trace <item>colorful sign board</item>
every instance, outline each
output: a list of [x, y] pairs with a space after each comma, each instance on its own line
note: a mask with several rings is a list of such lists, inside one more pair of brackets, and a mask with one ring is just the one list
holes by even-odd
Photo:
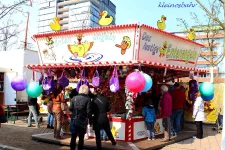
[[[112, 134], [116, 140], [120, 140], [124, 141], [125, 139], [125, 135], [126, 137], [125, 132], [125, 122], [116, 122], [112, 121], [114, 122], [110, 122], [110, 125]], [[95, 133], [93, 129], [92, 131], [92, 128], [88, 127], [88, 136], [91, 137], [95, 137]]]
[[[142, 139], [147, 137], [147, 130], [146, 126], [145, 121], [141, 121], [137, 122], [134, 122], [133, 129], [134, 127], [133, 132], [134, 132], [133, 135], [133, 139], [135, 140]], [[155, 123], [155, 135], [158, 135], [163, 133], [164, 131], [164, 129], [162, 125], [162, 119], [157, 119]]]
[[160, 63], [171, 65], [175, 65], [185, 67], [191, 68], [195, 68], [196, 62], [200, 53], [200, 49], [202, 47], [196, 44], [192, 43], [191, 43], [185, 40], [180, 39], [171, 37], [171, 35], [167, 35], [164, 33], [149, 29], [145, 27], [141, 27], [140, 41], [138, 59], [141, 60]]
[[100, 62], [111, 61], [128, 61], [133, 60], [134, 56], [134, 47], [135, 27], [131, 27], [126, 29], [108, 30], [101, 30], [89, 32], [81, 33], [74, 33], [62, 35], [56, 34], [53, 36], [40, 37], [36, 38], [37, 43], [39, 48], [39, 52], [40, 58], [42, 64], [65, 63], [88, 62], [95, 62], [102, 61]]

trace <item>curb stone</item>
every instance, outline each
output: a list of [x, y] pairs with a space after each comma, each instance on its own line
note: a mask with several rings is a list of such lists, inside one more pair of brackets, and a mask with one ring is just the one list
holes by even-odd
[[9, 146], [0, 144], [0, 150], [23, 150], [25, 149], [21, 149]]

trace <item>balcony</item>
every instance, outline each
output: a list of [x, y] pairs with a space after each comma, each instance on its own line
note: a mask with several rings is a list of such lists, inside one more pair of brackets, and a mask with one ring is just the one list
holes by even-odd
[[61, 8], [57, 9], [58, 14], [60, 12], [70, 11], [69, 10], [69, 8]]
[[68, 24], [70, 22], [67, 20], [62, 20], [59, 22], [62, 26], [62, 24]]
[[[210, 56], [211, 54], [211, 52], [201, 52], [200, 55], [203, 56]], [[213, 55], [217, 55], [217, 52], [215, 51], [212, 52]]]
[[57, 6], [63, 6], [73, 4], [79, 3], [81, 0], [68, 0], [70, 1], [66, 1], [58, 3]]
[[62, 14], [60, 15], [56, 16], [59, 18], [69, 17], [69, 14]]
[[196, 33], [196, 35], [195, 39], [201, 39], [214, 38], [223, 38], [224, 36], [224, 34], [218, 34], [214, 35], [210, 34], [209, 33], [208, 38], [206, 34], [204, 35], [198, 35], [198, 33]]
[[198, 59], [197, 64], [201, 65], [202, 64], [210, 64], [208, 61], [204, 60], [199, 60]]

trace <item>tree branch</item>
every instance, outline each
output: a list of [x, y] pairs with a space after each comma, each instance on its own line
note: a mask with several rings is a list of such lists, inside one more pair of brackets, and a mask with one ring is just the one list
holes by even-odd
[[0, 19], [4, 18], [8, 13], [18, 6], [26, 2], [26, 0], [25, 1], [21, 1], [21, 2], [15, 4], [5, 8], [0, 14]]
[[214, 17], [216, 16], [211, 13], [210, 12], [199, 0], [196, 0], [196, 1], [205, 12], [214, 20], [219, 23], [219, 24], [225, 31], [225, 27], [224, 23], [223, 23], [216, 17]]

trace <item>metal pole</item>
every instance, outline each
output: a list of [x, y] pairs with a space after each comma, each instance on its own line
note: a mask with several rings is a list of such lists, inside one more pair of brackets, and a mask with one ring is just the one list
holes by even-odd
[[27, 19], [26, 28], [25, 35], [24, 48], [24, 50], [27, 49], [27, 38], [28, 30], [29, 16], [29, 12], [26, 13], [28, 14]]

